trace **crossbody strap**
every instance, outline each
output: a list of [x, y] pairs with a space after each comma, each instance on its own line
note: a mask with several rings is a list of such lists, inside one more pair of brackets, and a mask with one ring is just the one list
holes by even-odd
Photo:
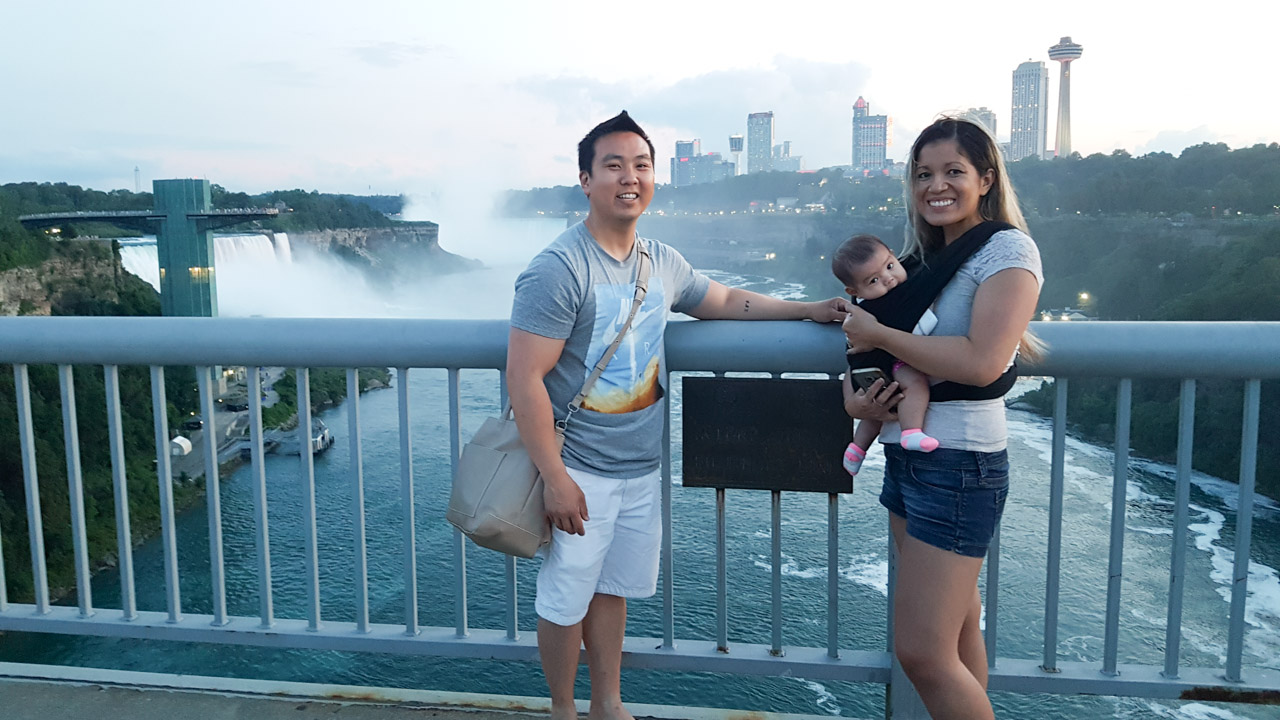
[[626, 321], [611, 344], [598, 362], [578, 393], [568, 405], [568, 413], [564, 420], [556, 422], [556, 434], [563, 436], [569, 420], [581, 407], [590, 390], [601, 375], [619, 347], [623, 338], [628, 331], [634, 318], [646, 296], [650, 270], [650, 254], [637, 237], [636, 248], [640, 255], [636, 283], [631, 310]]

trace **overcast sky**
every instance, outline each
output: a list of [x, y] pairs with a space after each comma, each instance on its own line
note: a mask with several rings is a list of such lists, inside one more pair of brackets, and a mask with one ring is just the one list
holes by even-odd
[[1047, 48], [1068, 34], [1085, 49], [1072, 71], [1073, 145], [1079, 153], [1178, 151], [1190, 144], [1217, 140], [1235, 147], [1280, 140], [1280, 93], [1273, 92], [1275, 29], [1280, 26], [1280, 3], [1231, 0], [1210, 3], [1044, 2], [652, 2], [627, 4], [594, 2], [224, 1], [198, 4], [171, 0], [94, 2], [0, 0], [0, 182], [61, 181], [102, 189], [133, 188], [135, 165], [147, 190], [153, 178], [198, 176], [246, 193], [296, 187], [330, 192], [408, 194], [421, 198], [478, 197], [499, 189], [576, 183], [575, 143], [592, 125], [625, 107], [648, 129], [658, 149], [659, 181], [664, 181], [675, 140], [701, 138], [703, 151], [727, 152], [729, 134], [744, 132], [748, 112], [773, 110], [777, 141], [789, 139], [809, 169], [849, 163], [851, 106], [859, 95], [894, 120], [891, 155], [901, 160], [913, 138], [937, 113], [984, 105], [996, 111], [999, 136], [1008, 136], [1012, 70], [1030, 58], [1050, 66], [1050, 148], [1057, 103], [1057, 65], [1047, 60]]

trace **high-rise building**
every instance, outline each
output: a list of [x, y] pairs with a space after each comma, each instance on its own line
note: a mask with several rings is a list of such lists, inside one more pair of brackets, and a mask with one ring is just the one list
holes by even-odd
[[695, 166], [693, 184], [711, 183], [730, 178], [736, 175], [736, 163], [725, 160], [720, 153], [713, 152], [697, 156]]
[[700, 154], [700, 139], [689, 141], [676, 141], [676, 155], [671, 159], [671, 182], [674, 187], [681, 187], [718, 181], [735, 175], [736, 164], [725, 161], [719, 153]]
[[747, 125], [748, 129], [747, 135], [748, 173], [766, 172], [772, 169], [772, 155], [774, 131], [774, 115], [773, 111], [749, 113]]
[[207, 215], [212, 210], [211, 185], [207, 179], [153, 180], [153, 194], [156, 214], [164, 216], [164, 238], [157, 241], [160, 282], [160, 294], [162, 314], [169, 317], [214, 317], [218, 316], [214, 247], [207, 224], [190, 216]]
[[733, 156], [733, 161], [735, 168], [735, 174], [741, 174], [741, 154], [744, 149], [744, 137], [739, 134], [734, 134], [729, 137], [729, 143], [730, 151]]
[[870, 105], [860, 95], [853, 106], [852, 131], [852, 169], [856, 171], [880, 171], [886, 167], [887, 148], [891, 140], [891, 119], [884, 115], [870, 115]]
[[798, 172], [803, 170], [803, 158], [800, 156], [793, 156], [791, 153], [791, 140], [786, 140], [779, 144], [774, 146], [772, 160], [772, 169], [776, 171], [789, 172]]
[[1055, 155], [1061, 157], [1071, 156], [1070, 95], [1070, 63], [1082, 56], [1082, 46], [1072, 42], [1071, 37], [1067, 36], [1061, 38], [1059, 43], [1049, 48], [1049, 56], [1051, 60], [1059, 62], [1061, 66], [1059, 87], [1058, 116], [1056, 130]]
[[970, 108], [962, 114], [962, 117], [983, 125], [993, 138], [997, 135], [996, 117], [995, 112], [984, 106], [979, 108]]
[[700, 139], [696, 139], [689, 141], [677, 141], [675, 145], [675, 154], [671, 160], [671, 182], [673, 186], [678, 187], [694, 184], [693, 177], [693, 166], [694, 160], [700, 153]]
[[1009, 160], [1016, 161], [1035, 154], [1043, 160], [1046, 155], [1048, 70], [1043, 62], [1028, 60], [1017, 67], [1013, 73]]

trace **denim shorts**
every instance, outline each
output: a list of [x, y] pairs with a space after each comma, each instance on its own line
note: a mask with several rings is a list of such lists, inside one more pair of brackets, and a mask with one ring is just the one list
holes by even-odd
[[1006, 450], [988, 453], [941, 448], [930, 453], [909, 451], [896, 444], [883, 444], [886, 455], [884, 481], [879, 500], [889, 511], [906, 519], [906, 530], [910, 536], [944, 550], [972, 557], [981, 557], [985, 555], [1004, 508], [1009, 486], [1009, 465]]

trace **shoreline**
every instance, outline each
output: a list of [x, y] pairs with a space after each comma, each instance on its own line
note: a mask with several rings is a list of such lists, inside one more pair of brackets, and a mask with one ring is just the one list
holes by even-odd
[[[204, 476], [200, 475], [183, 484], [175, 477], [171, 477], [171, 483], [174, 490], [174, 520], [195, 508], [208, 504], [207, 487]], [[113, 551], [90, 561], [89, 579], [91, 583], [103, 571], [119, 567], [118, 542]], [[218, 464], [219, 485], [229, 476], [252, 461], [243, 459], [238, 455]], [[78, 590], [75, 584], [69, 586], [49, 587], [49, 600], [51, 605], [61, 604], [69, 597], [76, 597]], [[135, 534], [130, 548], [135, 550], [158, 537], [162, 528], [158, 525], [148, 529], [147, 533]], [[371, 377], [366, 385], [360, 389], [361, 396], [370, 391], [390, 389], [391, 385]], [[296, 411], [287, 421], [269, 429], [286, 430], [296, 427], [297, 417]], [[337, 403], [327, 402], [312, 410], [313, 414], [340, 407], [345, 398]], [[137, 527], [131, 522], [131, 531]]]

